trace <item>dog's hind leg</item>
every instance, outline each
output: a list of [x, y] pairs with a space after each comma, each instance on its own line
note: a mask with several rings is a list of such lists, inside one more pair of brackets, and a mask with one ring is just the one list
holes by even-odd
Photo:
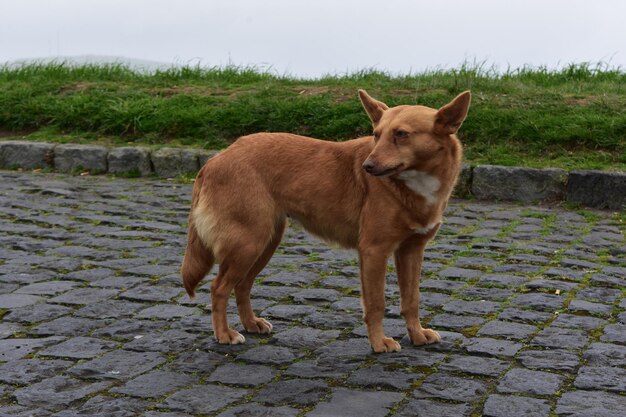
[[272, 329], [272, 325], [267, 320], [257, 317], [253, 311], [250, 299], [250, 293], [256, 277], [268, 263], [281, 241], [284, 232], [286, 227], [286, 221], [285, 217], [280, 217], [274, 225], [273, 235], [264, 250], [250, 270], [245, 278], [238, 283], [235, 287], [235, 293], [240, 320], [247, 332], [265, 334], [270, 333]]

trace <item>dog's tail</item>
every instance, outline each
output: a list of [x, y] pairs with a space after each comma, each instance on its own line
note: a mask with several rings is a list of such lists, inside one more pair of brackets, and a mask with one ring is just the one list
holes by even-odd
[[202, 242], [192, 221], [190, 221], [187, 246], [181, 268], [181, 274], [184, 287], [191, 299], [195, 299], [195, 289], [198, 284], [211, 269], [215, 261], [214, 253]]

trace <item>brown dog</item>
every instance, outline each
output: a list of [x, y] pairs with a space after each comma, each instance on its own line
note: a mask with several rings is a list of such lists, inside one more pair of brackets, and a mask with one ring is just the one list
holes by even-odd
[[422, 327], [419, 318], [419, 279], [425, 246], [437, 233], [448, 200], [460, 171], [462, 148], [455, 134], [467, 115], [471, 94], [465, 91], [439, 110], [421, 106], [399, 106], [391, 108], [360, 90], [360, 99], [373, 124], [374, 136], [336, 143], [283, 133], [260, 133], [240, 138], [227, 149], [208, 161], [198, 174], [194, 185], [187, 246], [182, 268], [183, 283], [190, 296], [194, 296], [195, 288], [215, 263], [219, 263], [219, 271], [211, 286], [213, 332], [219, 343], [231, 344], [244, 343], [245, 337], [228, 327], [226, 313], [229, 295], [234, 288], [240, 319], [246, 331], [252, 333], [269, 333], [273, 327], [269, 322], [256, 316], [251, 307], [250, 292], [255, 278], [271, 258], [282, 238], [288, 216], [300, 221], [311, 233], [348, 248], [358, 248], [360, 263], [364, 317], [371, 345], [376, 352], [400, 351], [400, 344], [385, 335], [382, 324], [385, 308], [384, 288], [387, 260], [393, 253], [396, 266], [401, 299], [401, 308], [412, 344], [419, 345], [440, 341], [439, 333]]

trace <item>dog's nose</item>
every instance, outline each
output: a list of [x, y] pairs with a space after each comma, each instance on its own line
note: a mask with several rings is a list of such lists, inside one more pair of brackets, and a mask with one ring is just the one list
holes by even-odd
[[365, 171], [371, 174], [375, 169], [375, 163], [370, 160], [366, 160], [363, 164], [362, 166]]

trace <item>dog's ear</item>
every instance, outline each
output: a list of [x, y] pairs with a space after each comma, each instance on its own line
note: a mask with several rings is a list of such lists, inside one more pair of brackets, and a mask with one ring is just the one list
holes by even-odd
[[358, 93], [362, 104], [373, 124], [377, 124], [380, 120], [383, 114], [389, 107], [384, 103], [374, 99], [370, 96], [369, 96], [365, 90], [359, 89]]
[[457, 96], [455, 99], [438, 110], [435, 121], [434, 129], [435, 133], [444, 135], [456, 133], [462, 124], [466, 117], [469, 109], [471, 99], [471, 95], [470, 91], [465, 91]]

